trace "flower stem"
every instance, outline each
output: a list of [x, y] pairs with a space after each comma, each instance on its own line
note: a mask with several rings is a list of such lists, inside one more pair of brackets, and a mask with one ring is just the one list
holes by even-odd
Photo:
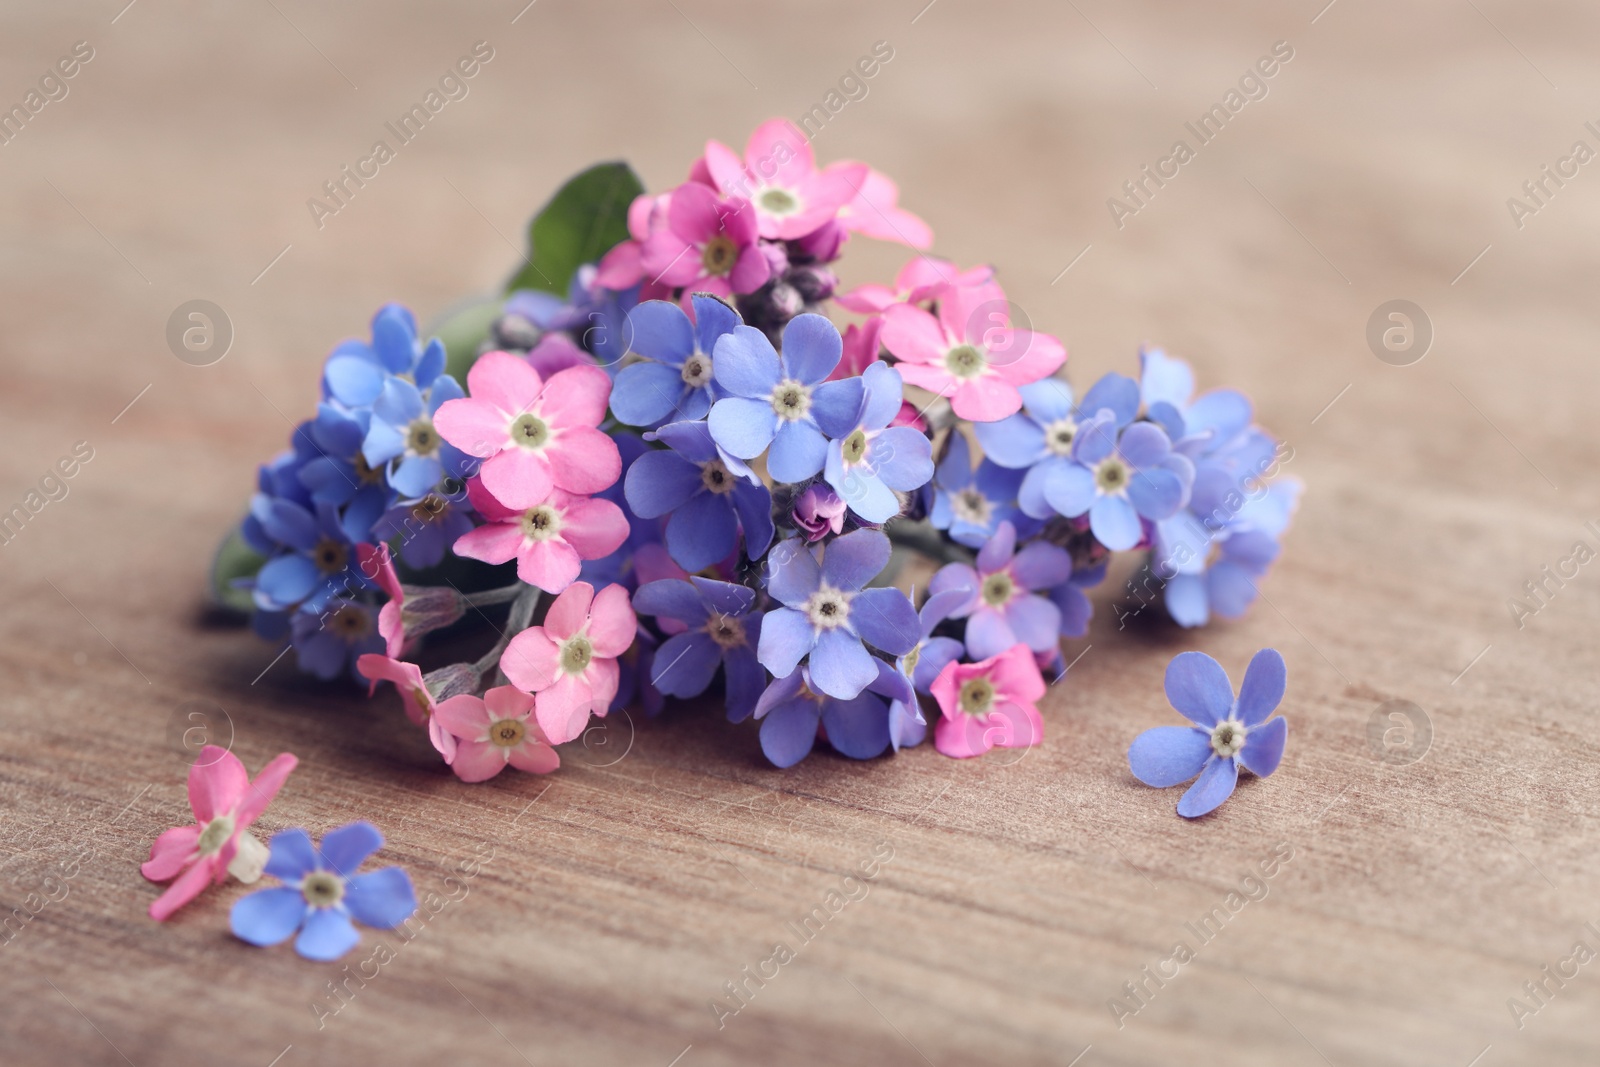
[[[519, 583], [505, 626], [500, 638], [487, 654], [473, 665], [482, 674], [497, 666], [501, 657], [513, 638], [528, 627], [542, 596], [542, 591], [533, 586]], [[503, 682], [505, 678], [502, 671], [496, 676]], [[494, 593], [501, 593], [505, 590], [493, 590]]]
[[940, 563], [960, 562], [970, 564], [973, 560], [973, 553], [965, 547], [945, 539], [926, 522], [892, 524], [885, 529], [891, 543], [919, 553]]
[[470, 607], [480, 607], [500, 604], [515, 600], [522, 592], [530, 587], [520, 581], [504, 587], [463, 594], [464, 601]]

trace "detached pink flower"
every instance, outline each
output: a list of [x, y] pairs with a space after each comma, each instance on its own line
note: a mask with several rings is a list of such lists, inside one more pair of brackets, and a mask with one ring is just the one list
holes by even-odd
[[537, 695], [536, 719], [551, 743], [561, 744], [581, 735], [591, 711], [604, 717], [617, 690], [620, 675], [616, 659], [632, 645], [638, 624], [626, 587], [612, 583], [596, 595], [590, 583], [575, 582], [552, 603], [543, 623], [515, 635], [500, 660], [501, 669], [516, 688]]
[[1043, 723], [1035, 704], [1047, 690], [1030, 648], [1020, 643], [1000, 654], [974, 664], [948, 662], [929, 687], [944, 715], [935, 726], [935, 745], [940, 752], [955, 759], [980, 755], [994, 747], [1027, 747], [1042, 741]]
[[786, 119], [772, 119], [758, 127], [750, 137], [742, 160], [732, 149], [714, 140], [708, 141], [704, 159], [706, 172], [722, 195], [748, 200], [756, 213], [760, 237], [788, 240], [801, 239], [831, 222], [844, 206], [856, 198], [867, 178], [868, 168], [862, 164], [843, 164], [819, 172], [809, 143], [801, 131]]
[[978, 422], [994, 422], [1018, 412], [1023, 404], [1017, 387], [1038, 381], [1054, 373], [1066, 360], [1065, 348], [1051, 335], [1010, 327], [1007, 301], [997, 283], [973, 287], [942, 287], [937, 293], [938, 317], [912, 304], [898, 304], [886, 310], [882, 342], [900, 362], [896, 366], [905, 382], [948, 397], [957, 417]]
[[601, 559], [615, 551], [629, 536], [628, 520], [618, 505], [602, 498], [577, 496], [557, 488], [535, 505], [524, 508], [507, 507], [479, 478], [468, 480], [468, 498], [487, 522], [457, 539], [454, 549], [457, 555], [499, 565], [517, 558], [519, 579], [550, 593], [562, 593], [578, 578], [583, 560]]
[[360, 674], [369, 679], [375, 689], [377, 681], [386, 680], [394, 684], [401, 697], [403, 708], [409, 720], [418, 725], [426, 725], [431, 743], [448, 764], [454, 759], [456, 748], [455, 739], [439, 722], [436, 715], [437, 704], [418, 666], [413, 663], [374, 653], [367, 653], [358, 658], [356, 666]]
[[223, 748], [206, 745], [188, 775], [188, 794], [196, 824], [165, 830], [151, 846], [150, 857], [141, 867], [141, 872], [149, 881], [162, 882], [177, 878], [148, 908], [151, 918], [161, 922], [196, 897], [208, 883], [222, 883], [230, 872], [247, 883], [258, 880], [267, 858], [267, 848], [246, 832], [278, 792], [297, 763], [296, 757], [284, 752], [269, 762], [251, 783], [240, 759]]
[[[838, 220], [847, 229], [876, 239], [900, 243], [916, 249], [925, 249], [931, 246], [933, 239], [931, 228], [919, 217], [898, 207], [898, 185], [883, 173], [868, 168], [855, 197], [838, 211]], [[826, 168], [824, 174], [864, 165], [851, 161], [839, 161]]]
[[694, 292], [707, 292], [722, 298], [754, 292], [769, 280], [771, 265], [757, 242], [757, 219], [748, 202], [737, 197], [719, 198], [714, 190], [703, 184], [688, 182], [673, 191], [668, 210], [668, 226], [645, 241], [641, 252], [644, 276], [657, 283]]
[[457, 753], [451, 765], [458, 778], [467, 782], [482, 782], [497, 775], [509, 764], [524, 772], [542, 774], [556, 770], [560, 764], [559, 757], [533, 715], [536, 698], [511, 686], [491, 688], [482, 698], [471, 695], [459, 695], [440, 702], [436, 716], [458, 740]]
[[487, 488], [508, 507], [522, 509], [541, 504], [555, 488], [576, 494], [593, 494], [611, 486], [621, 474], [621, 460], [615, 441], [595, 427], [605, 418], [612, 379], [598, 366], [576, 366], [555, 373], [545, 382], [526, 360], [506, 352], [489, 352], [479, 358], [468, 373], [469, 397], [446, 401], [434, 415], [434, 426], [448, 442], [470, 455], [483, 459], [479, 474]]

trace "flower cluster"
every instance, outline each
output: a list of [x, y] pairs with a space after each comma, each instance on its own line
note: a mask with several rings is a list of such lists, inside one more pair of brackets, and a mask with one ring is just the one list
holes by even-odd
[[[843, 756], [865, 760], [924, 741], [955, 758], [1040, 742], [1045, 676], [1063, 673], [1061, 640], [1085, 635], [1093, 612], [1086, 590], [1103, 580], [1112, 552], [1148, 551], [1148, 562], [1128, 588], [1186, 627], [1240, 614], [1253, 598], [1298, 500], [1298, 482], [1271, 478], [1293, 453], [1253, 424], [1250, 402], [1230, 389], [1196, 395], [1189, 366], [1152, 348], [1142, 352], [1139, 378], [1109, 373], [1079, 397], [1062, 377], [1067, 351], [1055, 337], [1018, 324], [994, 270], [928, 257], [929, 227], [899, 206], [894, 182], [858, 161], [818, 166], [806, 137], [789, 122], [774, 119], [755, 130], [742, 155], [713, 140], [674, 189], [639, 193], [611, 218], [600, 194], [556, 197], [597, 215], [548, 219], [579, 235], [614, 234], [582, 264], [559, 268], [535, 243], [528, 273], [450, 354], [419, 336], [410, 313], [388, 306], [373, 320], [372, 341], [347, 341], [327, 360], [319, 415], [296, 430], [292, 450], [266, 466], [242, 538], [266, 559], [246, 578], [264, 634], [291, 634], [303, 668], [330, 678], [352, 665], [362, 679], [392, 681], [408, 714], [462, 780], [481, 781], [509, 766], [537, 774], [557, 768], [556, 747], [583, 736], [592, 715], [720, 691], [729, 721], [756, 720], [766, 757], [787, 768], [823, 742]], [[833, 269], [854, 233], [918, 250], [893, 281], [841, 291]], [[498, 638], [480, 659], [422, 670], [422, 637], [482, 617]], [[901, 548], [944, 564], [903, 577]], [[618, 179], [588, 171], [573, 182]]]

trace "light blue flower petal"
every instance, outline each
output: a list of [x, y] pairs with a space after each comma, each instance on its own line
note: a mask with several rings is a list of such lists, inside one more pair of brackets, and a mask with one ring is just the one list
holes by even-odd
[[1049, 423], [1072, 415], [1075, 406], [1071, 386], [1060, 378], [1048, 378], [1040, 381], [1019, 387], [1025, 409], [1040, 422]]
[[415, 385], [401, 378], [390, 378], [385, 382], [382, 392], [373, 405], [373, 413], [377, 418], [397, 426], [404, 426], [424, 413], [424, 404], [421, 394]]
[[1148, 786], [1165, 788], [1185, 782], [1199, 774], [1213, 752], [1208, 734], [1189, 726], [1161, 726], [1143, 732], [1134, 740], [1128, 752], [1129, 767], [1135, 777]]
[[858, 638], [841, 628], [822, 631], [810, 656], [809, 668], [814, 688], [830, 696], [845, 700], [853, 699], [876, 679], [877, 673], [873, 658], [867, 652]]
[[1238, 717], [1248, 728], [1264, 722], [1280, 704], [1286, 688], [1286, 665], [1278, 650], [1267, 648], [1257, 652], [1248, 666], [1239, 691], [1237, 703]]
[[1250, 400], [1234, 389], [1216, 389], [1208, 392], [1197, 399], [1185, 412], [1185, 430], [1191, 434], [1207, 430], [1214, 431], [1213, 443], [1218, 444], [1225, 443], [1249, 426], [1253, 414]]
[[696, 294], [690, 298], [695, 314], [695, 331], [698, 350], [708, 355], [713, 353], [717, 341], [742, 323], [738, 313], [718, 298], [703, 294]]
[[347, 879], [354, 875], [364, 861], [383, 846], [384, 838], [380, 831], [371, 823], [364, 821], [356, 821], [327, 832], [323, 837], [319, 848], [323, 867]]
[[1100, 496], [1090, 508], [1090, 526], [1095, 538], [1112, 551], [1124, 551], [1134, 548], [1142, 538], [1142, 528], [1137, 511], [1128, 499], [1118, 496]]
[[256, 590], [258, 604], [264, 599], [268, 604], [285, 607], [296, 604], [305, 599], [321, 582], [321, 573], [313, 562], [303, 555], [291, 554], [276, 557], [266, 563], [256, 577]]
[[403, 497], [412, 498], [425, 496], [438, 484], [444, 473], [443, 465], [438, 458], [431, 456], [407, 456], [389, 476], [390, 485]]
[[1212, 727], [1228, 715], [1233, 705], [1233, 693], [1230, 681], [1223, 667], [1209, 655], [1196, 651], [1187, 651], [1179, 654], [1170, 662], [1165, 675], [1165, 692], [1172, 706], [1192, 721], [1207, 728]]
[[987, 458], [1004, 467], [1019, 469], [1027, 468], [1047, 456], [1044, 430], [1034, 418], [1018, 413], [994, 423], [977, 423], [974, 427], [979, 442]]
[[[1023, 513], [1034, 519], [1049, 519], [1058, 514], [1046, 497], [1045, 487], [1051, 475], [1065, 467], [1078, 467], [1062, 457], [1049, 457], [1028, 468], [1018, 491], [1018, 504]], [[1092, 494], [1092, 479], [1090, 483]]]
[[649, 359], [679, 369], [687, 356], [695, 350], [696, 342], [694, 328], [685, 312], [674, 302], [662, 300], [643, 301], [626, 314], [630, 340], [630, 348]]
[[864, 369], [861, 376], [864, 392], [864, 400], [860, 415], [860, 425], [870, 430], [882, 429], [888, 426], [900, 409], [903, 398], [903, 380], [897, 370], [880, 360], [875, 360]]
[[763, 752], [774, 765], [784, 768], [792, 766], [808, 755], [815, 743], [821, 709], [817, 701], [801, 699], [787, 702], [776, 707], [761, 721], [760, 740]]
[[1068, 580], [1072, 572], [1071, 556], [1067, 551], [1046, 541], [1034, 541], [1024, 546], [1015, 556], [1012, 563], [1012, 574], [1024, 588], [1037, 591], [1052, 588]]
[[1169, 614], [1179, 625], [1189, 628], [1204, 626], [1209, 620], [1209, 612], [1206, 576], [1197, 574], [1179, 574], [1168, 582], [1164, 594], [1164, 602]]
[[[1050, 464], [1043, 482], [1043, 494], [1050, 507], [1064, 517], [1075, 518], [1090, 510], [1096, 499], [1095, 481], [1093, 473], [1087, 468], [1076, 463]], [[1032, 512], [1028, 512], [1035, 517], [1045, 517]]]
[[363, 924], [378, 929], [391, 929], [397, 927], [416, 911], [417, 904], [413, 885], [407, 873], [399, 867], [388, 867], [352, 877], [347, 884], [344, 902], [352, 917]]
[[817, 633], [803, 613], [787, 608], [777, 608], [764, 617], [758, 648], [758, 658], [765, 668], [780, 679], [793, 673], [800, 660], [811, 652], [817, 641]]
[[275, 887], [254, 892], [238, 900], [230, 911], [230, 926], [234, 934], [242, 940], [257, 946], [276, 945], [286, 940], [299, 929], [308, 909], [304, 896], [297, 888]]
[[913, 684], [918, 692], [928, 693], [933, 682], [941, 671], [951, 662], [961, 659], [967, 652], [962, 642], [953, 638], [935, 637], [928, 640], [913, 672]]
[[904, 655], [914, 648], [921, 638], [921, 624], [909, 600], [903, 592], [892, 587], [863, 589], [851, 602], [850, 622], [864, 641], [886, 653], [896, 656]]
[[740, 459], [754, 459], [767, 449], [778, 429], [778, 419], [769, 401], [762, 399], [750, 399], [734, 396], [721, 399], [712, 406], [708, 418], [710, 432], [718, 445]]
[[[774, 546], [768, 556], [769, 577], [768, 593], [780, 602], [790, 607], [799, 607], [818, 589], [822, 573], [822, 568], [805, 542], [797, 537], [791, 537]], [[789, 672], [781, 672], [780, 678]]]
[[362, 447], [362, 454], [368, 464], [373, 467], [378, 467], [404, 452], [406, 445], [406, 435], [401, 429], [380, 419], [373, 419]]
[[836, 441], [831, 443], [825, 479], [859, 518], [865, 522], [876, 524], [886, 523], [901, 512], [901, 502], [892, 490], [866, 466], [857, 466], [846, 472], [842, 470], [842, 462], [837, 461], [841, 444]]
[[682, 698], [694, 697], [704, 692], [711, 683], [721, 660], [718, 647], [703, 629], [674, 635], [664, 642], [655, 655], [651, 681], [666, 695]]
[[1185, 361], [1167, 356], [1162, 349], [1146, 349], [1141, 352], [1141, 396], [1147, 406], [1164, 401], [1180, 409], [1187, 405], [1194, 389], [1193, 372]]
[[691, 497], [705, 491], [699, 468], [671, 451], [653, 450], [638, 457], [629, 468], [624, 483], [624, 493], [630, 509], [640, 518], [651, 519], [665, 515], [684, 505]]
[[669, 554], [685, 571], [694, 572], [710, 567], [731, 555], [737, 547], [738, 526], [730, 502], [722, 496], [708, 492], [693, 495], [672, 513], [665, 530], [665, 541]]
[[414, 373], [415, 381], [423, 388], [436, 387], [447, 362], [447, 353], [443, 342], [438, 338], [432, 338], [427, 343], [417, 363]]
[[981, 660], [998, 655], [1017, 644], [1019, 640], [1005, 616], [991, 608], [983, 608], [976, 611], [970, 616], [964, 633], [966, 648], [974, 660]]
[[803, 313], [790, 320], [783, 330], [782, 364], [791, 376], [809, 385], [822, 382], [837, 366], [842, 354], [842, 340], [837, 328], [823, 315], [812, 313]]
[[1280, 716], [1250, 730], [1237, 758], [1244, 767], [1260, 777], [1270, 776], [1279, 766], [1285, 745], [1287, 732], [1287, 720]]
[[769, 472], [778, 483], [797, 484], [819, 473], [824, 468], [828, 441], [815, 427], [804, 421], [791, 421], [780, 424], [772, 443], [767, 462]]
[[320, 961], [332, 961], [342, 956], [360, 942], [360, 935], [346, 914], [334, 908], [312, 908], [308, 913], [295, 944], [296, 951], [304, 958]]
[[891, 547], [887, 536], [880, 531], [868, 529], [860, 529], [836, 538], [827, 544], [822, 565], [822, 577], [835, 589], [850, 591], [860, 590], [887, 567], [891, 552]]
[[620, 422], [630, 426], [651, 427], [671, 417], [685, 389], [680, 370], [660, 362], [639, 362], [624, 368], [618, 373], [610, 398], [611, 411]]
[[643, 584], [633, 596], [632, 606], [639, 614], [678, 620], [692, 627], [704, 624], [708, 617], [707, 607], [703, 598], [690, 583], [679, 579], [664, 579]]
[[1244, 567], [1225, 558], [1216, 563], [1206, 575], [1208, 593], [1212, 610], [1220, 617], [1234, 619], [1242, 617], [1256, 598], [1259, 592], [1251, 573]]
[[733, 505], [741, 523], [745, 541], [745, 556], [751, 560], [758, 560], [771, 543], [774, 534], [771, 495], [764, 485], [751, 485], [747, 483], [736, 485], [731, 494]]
[[870, 759], [882, 754], [890, 745], [887, 705], [881, 699], [868, 693], [863, 693], [853, 700], [830, 700], [823, 705], [822, 720], [830, 746], [842, 754], [857, 760]]
[[1184, 505], [1184, 486], [1179, 476], [1170, 470], [1158, 467], [1138, 471], [1129, 479], [1128, 498], [1137, 512], [1143, 517], [1154, 521], [1168, 519], [1177, 513]]
[[863, 404], [864, 390], [861, 378], [848, 378], [827, 382], [813, 388], [810, 415], [825, 436], [832, 438], [842, 438], [855, 429], [858, 416]]
[[781, 377], [778, 354], [763, 332], [752, 327], [740, 326], [718, 340], [713, 355], [713, 374], [716, 381], [734, 397], [763, 398], [769, 396]]
[[927, 483], [933, 476], [934, 468], [931, 458], [931, 441], [915, 428], [901, 426], [886, 429], [873, 442], [869, 461], [876, 469], [879, 477], [889, 488], [903, 492], [910, 492]]
[[1072, 445], [1072, 458], [1084, 466], [1093, 466], [1110, 455], [1115, 449], [1118, 435], [1113, 413], [1106, 408], [1082, 423]]
[[1108, 373], [1095, 383], [1085, 395], [1081, 403], [1081, 410], [1087, 413], [1095, 413], [1104, 408], [1112, 411], [1118, 426], [1125, 426], [1132, 422], [1140, 406], [1140, 391], [1138, 383], [1123, 375], [1115, 373]]
[[382, 368], [372, 361], [354, 356], [334, 356], [327, 362], [324, 372], [325, 385], [329, 394], [342, 403], [351, 407], [361, 407], [372, 404], [381, 393], [385, 379]]
[[1177, 807], [1178, 814], [1187, 818], [1196, 818], [1212, 812], [1229, 797], [1236, 787], [1238, 770], [1236, 761], [1232, 758], [1211, 760], [1194, 784], [1185, 792]]

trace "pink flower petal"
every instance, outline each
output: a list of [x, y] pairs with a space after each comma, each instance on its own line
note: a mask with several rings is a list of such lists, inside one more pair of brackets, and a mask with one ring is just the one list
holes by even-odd
[[450, 399], [440, 406], [433, 416], [433, 424], [442, 437], [457, 448], [470, 455], [481, 458], [491, 456], [510, 444], [509, 431], [510, 418], [506, 412], [484, 400], [476, 398]]
[[470, 742], [486, 741], [488, 728], [492, 718], [482, 698], [468, 694], [461, 694], [439, 702], [434, 709], [432, 718], [463, 743]]
[[491, 523], [472, 530], [458, 538], [454, 544], [454, 551], [456, 555], [493, 564], [502, 564], [516, 557], [521, 550], [525, 539], [519, 525], [514, 523]]
[[507, 749], [484, 741], [462, 741], [458, 746], [451, 768], [460, 780], [467, 782], [480, 782], [492, 778], [504, 770], [507, 763]]
[[195, 855], [201, 830], [199, 824], [172, 828], [163, 832], [151, 845], [150, 858], [139, 868], [144, 877], [153, 882], [164, 882], [176, 876]]
[[730, 195], [748, 197], [751, 190], [751, 184], [740, 158], [731, 148], [714, 140], [708, 140], [704, 158], [707, 171], [720, 192], [726, 196]]
[[683, 241], [695, 245], [702, 245], [722, 231], [720, 204], [717, 194], [707, 186], [691, 181], [672, 190], [668, 213], [668, 224], [673, 233]]
[[542, 542], [524, 542], [518, 554], [518, 575], [520, 579], [548, 593], [558, 593], [569, 587], [581, 573], [581, 560], [576, 550], [562, 539], [555, 538]]
[[501, 522], [520, 517], [520, 510], [509, 507], [502, 503], [485, 487], [480, 477], [471, 477], [465, 482], [469, 503], [489, 522]]
[[506, 352], [489, 352], [478, 358], [468, 373], [468, 388], [471, 399], [488, 402], [511, 418], [522, 412], [529, 411], [539, 398], [543, 383], [538, 373], [521, 358]]
[[824, 210], [830, 218], [840, 209], [857, 199], [865, 186], [869, 168], [864, 164], [841, 163], [811, 177], [802, 187], [807, 210]]
[[610, 584], [595, 596], [589, 611], [589, 625], [588, 634], [595, 653], [599, 657], [616, 658], [633, 644], [639, 620], [631, 606], [628, 590], [620, 584]]
[[1020, 704], [1032, 705], [1044, 697], [1046, 687], [1036, 660], [1026, 644], [1017, 644], [994, 658], [990, 676], [1000, 696]]
[[564, 641], [581, 631], [588, 622], [594, 597], [594, 587], [586, 582], [576, 582], [569, 587], [551, 604], [544, 621], [544, 629], [552, 640]]
[[[960, 382], [951, 398], [952, 409], [959, 418], [975, 422], [996, 422], [1021, 410], [1022, 398], [1015, 385], [997, 376], [988, 374]], [[910, 375], [904, 375], [907, 381], [911, 380]]]
[[699, 275], [702, 263], [698, 247], [682, 238], [675, 231], [663, 231], [654, 235], [644, 243], [641, 256], [643, 275], [651, 281], [675, 288], [687, 284]]
[[204, 824], [221, 815], [233, 811], [249, 784], [248, 774], [239, 758], [229, 751], [216, 746], [206, 745], [188, 773], [188, 793], [192, 810], [198, 822]]
[[564, 427], [576, 426], [595, 427], [605, 420], [613, 379], [604, 371], [595, 365], [570, 367], [551, 376], [546, 385], [540, 404], [540, 415], [553, 425]]
[[1040, 743], [1043, 736], [1043, 719], [1033, 704], [1021, 705], [1013, 703], [1002, 703], [989, 715], [982, 720], [985, 746], [1012, 748], [1028, 747]]
[[515, 635], [502, 655], [499, 665], [513, 685], [526, 693], [536, 693], [550, 687], [560, 675], [558, 646], [549, 637], [542, 626], [536, 626]]
[[211, 880], [217, 856], [204, 857], [175, 880], [149, 907], [149, 916], [156, 921], [164, 921], [177, 910], [195, 898]]
[[570, 493], [582, 495], [597, 493], [611, 487], [621, 475], [621, 462], [618, 446], [610, 436], [590, 426], [573, 426], [560, 431], [543, 451], [548, 463], [549, 476], [556, 486]]
[[1066, 350], [1054, 336], [1023, 329], [1004, 328], [988, 331], [990, 365], [998, 376], [1015, 385], [1031, 384], [1053, 374], [1067, 359]]
[[530, 738], [526, 742], [510, 750], [509, 762], [518, 769], [527, 773], [541, 774], [550, 773], [558, 769], [560, 765], [559, 754], [547, 743]]
[[236, 830], [242, 830], [249, 826], [265, 809], [280, 790], [288, 777], [298, 764], [297, 757], [288, 753], [282, 753], [270, 761], [258, 774], [249, 787], [239, 806], [236, 817]]
[[[752, 132], [746, 146], [745, 161], [748, 170], [762, 184], [797, 185], [815, 172], [815, 161], [809, 142], [798, 128], [787, 119], [775, 118], [763, 123]], [[710, 155], [708, 144], [708, 164]]]
[[641, 244], [635, 240], [621, 242], [611, 249], [600, 261], [595, 278], [596, 284], [604, 288], [615, 290], [627, 289], [639, 282], [643, 274], [641, 259]]
[[628, 537], [629, 525], [626, 516], [616, 504], [602, 498], [583, 498], [575, 500], [564, 510], [562, 536], [576, 551], [580, 558], [590, 560], [602, 558], [617, 550]]
[[535, 714], [542, 729], [553, 744], [561, 744], [580, 736], [588, 721], [595, 699], [591, 687], [577, 676], [563, 674], [551, 686], [539, 692]]
[[952, 397], [959, 386], [958, 380], [939, 364], [928, 364], [900, 362], [895, 364], [895, 369], [899, 371], [905, 384], [916, 386], [945, 397]]
[[597, 658], [592, 661], [585, 677], [590, 686], [594, 713], [604, 718], [619, 688], [620, 669], [616, 659]]
[[538, 451], [514, 445], [506, 448], [484, 461], [480, 474], [483, 486], [505, 506], [519, 510], [530, 508], [545, 502], [549, 497], [553, 482], [549, 456], [554, 444]]
[[897, 304], [884, 311], [884, 326], [881, 338], [883, 344], [898, 360], [929, 364], [941, 361], [948, 347], [944, 333], [932, 315], [921, 309], [908, 304]]
[[940, 718], [934, 728], [935, 746], [940, 753], [952, 758], [969, 758], [981, 755], [989, 750], [990, 743], [983, 727], [977, 718], [958, 712], [958, 718]]
[[535, 706], [535, 700], [531, 695], [520, 690], [513, 686], [507, 685], [490, 689], [483, 697], [490, 719], [516, 719], [527, 720], [533, 713]]

